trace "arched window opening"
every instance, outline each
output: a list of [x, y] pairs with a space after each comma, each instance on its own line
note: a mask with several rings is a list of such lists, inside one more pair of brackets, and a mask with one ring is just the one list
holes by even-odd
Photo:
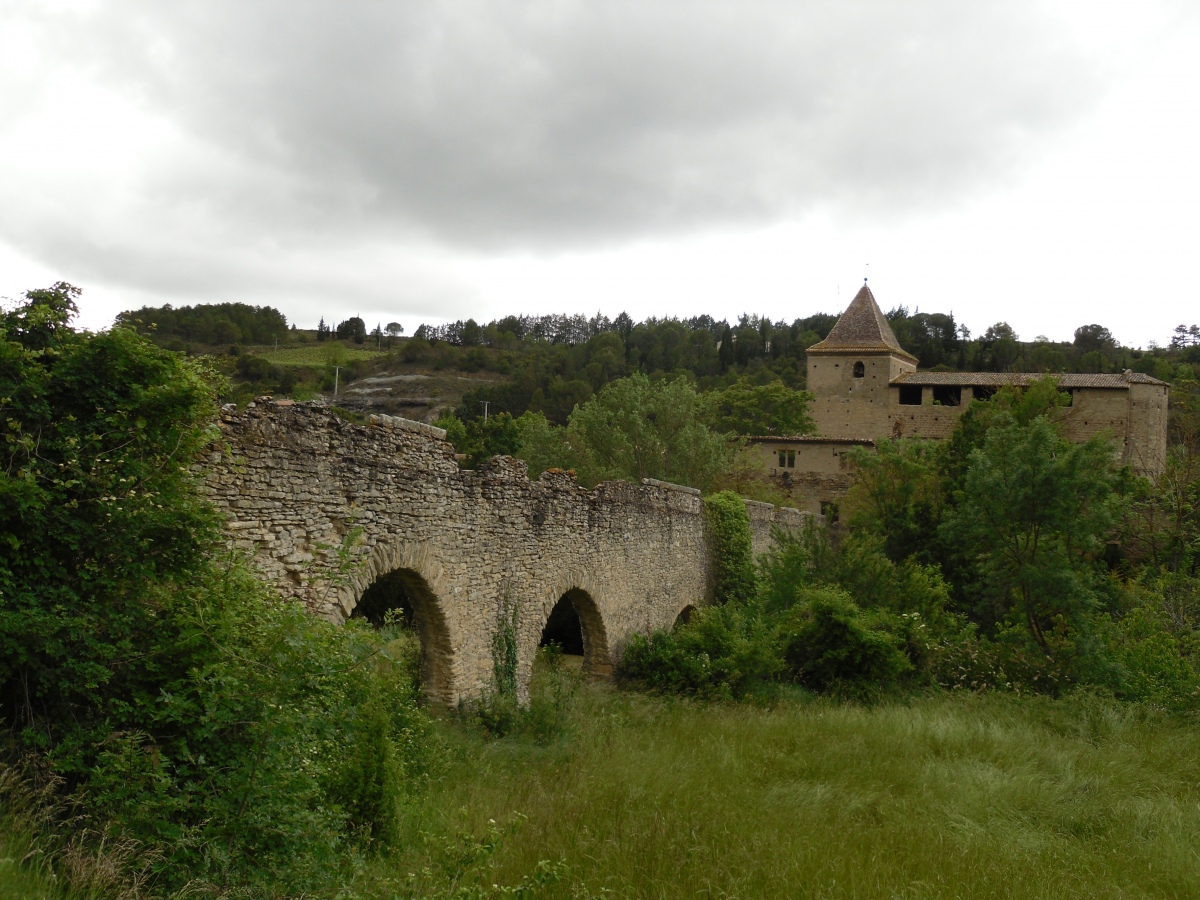
[[398, 569], [379, 577], [363, 593], [351, 614], [352, 618], [363, 618], [377, 628], [392, 622], [403, 626], [414, 634], [420, 645], [420, 679], [422, 690], [428, 699], [441, 703], [451, 703], [453, 699], [452, 668], [452, 650], [445, 618], [436, 597], [423, 578], [415, 570]]
[[606, 631], [598, 608], [587, 592], [580, 589], [572, 589], [563, 594], [552, 609], [542, 633], [540, 647], [554, 643], [558, 644], [566, 656], [581, 657], [581, 669], [584, 674], [599, 677], [610, 675], [612, 670], [607, 643]]
[[582, 657], [584, 653], [582, 626], [573, 603], [564, 595], [556, 604], [551, 612], [544, 629], [539, 645], [544, 647], [553, 643], [557, 645], [565, 655]]
[[691, 621], [692, 617], [696, 610], [695, 605], [686, 605], [677, 616], [673, 625], [673, 630], [687, 624]]
[[853, 372], [853, 377], [858, 378], [863, 378], [865, 375], [865, 366], [862, 360], [854, 363]]

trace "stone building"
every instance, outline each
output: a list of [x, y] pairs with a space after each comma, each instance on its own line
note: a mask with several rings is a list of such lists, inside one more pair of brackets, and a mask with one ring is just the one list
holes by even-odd
[[[971, 400], [987, 400], [1004, 384], [1026, 385], [1044, 376], [1030, 373], [917, 372], [917, 359], [902, 348], [865, 282], [827, 337], [807, 350], [807, 384], [814, 397], [812, 413], [816, 426], [816, 436], [752, 438], [773, 480], [804, 510], [827, 513], [845, 496], [853, 477], [846, 451], [855, 446], [874, 447], [876, 440], [903, 437], [946, 439]], [[1122, 374], [1065, 374], [1057, 376], [1059, 388], [1069, 395], [1071, 404], [1062, 410], [1063, 433], [1071, 440], [1084, 441], [1098, 435], [1110, 436], [1121, 460], [1139, 474], [1153, 476], [1162, 470], [1166, 458], [1168, 385], [1150, 376], [1126, 371]]]

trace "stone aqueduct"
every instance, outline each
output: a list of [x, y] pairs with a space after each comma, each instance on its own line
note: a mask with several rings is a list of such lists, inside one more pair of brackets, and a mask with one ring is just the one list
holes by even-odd
[[[497, 456], [473, 471], [460, 470], [440, 428], [382, 415], [364, 426], [345, 422], [320, 405], [263, 399], [241, 411], [226, 407], [218, 421], [224, 435], [203, 466], [206, 491], [226, 516], [232, 543], [250, 552], [259, 571], [284, 597], [302, 601], [314, 613], [339, 623], [352, 614], [366, 590], [380, 578], [402, 578], [422, 647], [422, 681], [429, 698], [449, 705], [478, 696], [494, 685], [493, 640], [505, 620], [515, 622], [518, 654], [518, 692], [526, 696], [533, 659], [552, 609], [565, 596], [581, 621], [585, 673], [607, 675], [632, 634], [671, 627], [682, 611], [709, 599], [710, 563], [701, 496], [693, 489], [648, 480], [639, 485], [614, 481], [586, 491], [568, 473], [551, 470], [532, 482], [522, 461]], [[747, 502], [756, 553], [767, 548], [773, 525], [796, 526], [803, 520], [799, 511]]]

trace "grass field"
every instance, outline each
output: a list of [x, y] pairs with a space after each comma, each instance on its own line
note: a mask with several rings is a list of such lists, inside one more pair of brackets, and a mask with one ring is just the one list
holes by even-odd
[[[284, 366], [323, 367], [331, 360], [330, 344], [321, 343], [302, 346], [290, 347], [276, 351], [269, 350], [260, 354], [263, 358], [275, 365]], [[343, 346], [338, 354], [340, 358], [339, 364], [343, 365], [354, 360], [366, 360], [386, 355], [386, 351]]]
[[[1194, 723], [1088, 696], [1059, 701], [992, 696], [938, 696], [868, 708], [794, 698], [773, 707], [703, 705], [584, 685], [567, 705], [564, 734], [543, 745], [528, 737], [491, 740], [449, 718], [437, 727], [443, 765], [403, 814], [403, 850], [367, 863], [348, 897], [1036, 898], [1200, 897], [1200, 733]], [[0, 817], [0, 897], [106, 897], [103, 888], [60, 892], [48, 874], [17, 865], [33, 844], [9, 818]]]
[[522, 738], [487, 741], [452, 724], [442, 730], [450, 763], [427, 795], [406, 814], [407, 851], [377, 863], [359, 887], [366, 896], [501, 896], [506, 888], [529, 888], [524, 897], [726, 897], [1099, 898], [1200, 896], [1200, 734], [1194, 724], [1088, 697], [1062, 701], [948, 695], [870, 709], [797, 699], [769, 710], [745, 706], [707, 706], [585, 686], [569, 719], [569, 735], [543, 747]]

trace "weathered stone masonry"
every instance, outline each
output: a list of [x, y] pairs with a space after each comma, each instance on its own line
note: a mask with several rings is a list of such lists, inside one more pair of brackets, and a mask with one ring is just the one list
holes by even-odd
[[[259, 571], [285, 597], [303, 601], [314, 613], [339, 623], [351, 614], [364, 591], [378, 578], [400, 569], [415, 591], [414, 616], [422, 640], [423, 680], [430, 697], [449, 704], [480, 695], [494, 684], [492, 641], [505, 615], [515, 613], [518, 642], [518, 690], [524, 694], [544, 625], [555, 603], [569, 591], [583, 626], [585, 672], [606, 675], [632, 634], [671, 627], [681, 610], [707, 601], [710, 563], [701, 498], [696, 490], [650, 481], [640, 485], [612, 481], [586, 491], [567, 473], [552, 471], [531, 482], [522, 461], [496, 456], [475, 471], [460, 470], [440, 428], [390, 417], [373, 417], [370, 427], [347, 423], [317, 404], [256, 403], [243, 412], [226, 410], [219, 421], [228, 447], [213, 450], [205, 465], [206, 491], [226, 514], [233, 544], [250, 552]], [[756, 552], [768, 547], [772, 525], [798, 525], [801, 513], [764, 504], [748, 504]]]

